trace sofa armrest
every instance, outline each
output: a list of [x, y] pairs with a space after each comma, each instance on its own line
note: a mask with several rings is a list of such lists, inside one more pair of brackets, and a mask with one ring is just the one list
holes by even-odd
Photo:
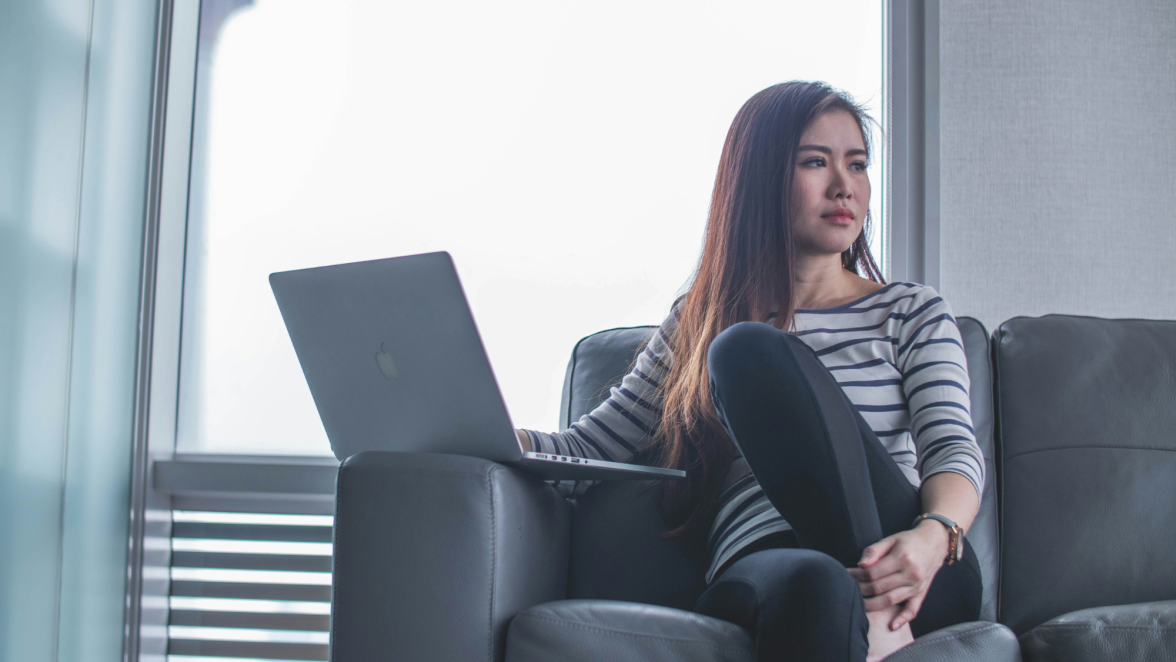
[[1016, 636], [1008, 627], [997, 623], [977, 621], [957, 624], [924, 635], [887, 657], [884, 662], [1022, 662], [1022, 657]]
[[1021, 635], [1020, 642], [1025, 659], [1031, 662], [1090, 662], [1104, 660], [1130, 660], [1134, 662], [1148, 662], [1171, 661], [1176, 657], [1176, 601], [1156, 602], [1089, 608], [1068, 613], [1054, 618]]
[[569, 503], [546, 483], [499, 464], [465, 456], [419, 453], [363, 452], [344, 461], [339, 469], [334, 537], [334, 584], [332, 606], [331, 658], [335, 662], [365, 662], [378, 659], [407, 660], [503, 660], [508, 622], [523, 608], [566, 597], [570, 527]]

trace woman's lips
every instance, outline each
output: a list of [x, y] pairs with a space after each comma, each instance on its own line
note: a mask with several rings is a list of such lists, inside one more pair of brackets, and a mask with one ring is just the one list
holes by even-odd
[[848, 226], [853, 224], [855, 218], [854, 214], [851, 210], [844, 208], [839, 208], [821, 216], [826, 219], [838, 225]]

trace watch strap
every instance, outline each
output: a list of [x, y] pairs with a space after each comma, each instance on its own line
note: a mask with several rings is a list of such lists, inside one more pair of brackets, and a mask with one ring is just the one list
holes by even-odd
[[914, 519], [911, 526], [912, 529], [925, 519], [932, 519], [940, 522], [949, 529], [949, 551], [945, 560], [948, 565], [952, 565], [955, 561], [962, 560], [964, 531], [955, 522], [944, 516], [934, 513], [924, 513]]
[[959, 527], [956, 523], [945, 516], [933, 513], [924, 513], [914, 519], [911, 526], [912, 529], [925, 519], [933, 519], [942, 523], [950, 529]]

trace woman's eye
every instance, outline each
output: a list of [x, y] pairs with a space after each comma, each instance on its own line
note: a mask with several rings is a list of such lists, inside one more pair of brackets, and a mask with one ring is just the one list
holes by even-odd
[[864, 161], [856, 161], [851, 164], [851, 167], [856, 169], [864, 171], [868, 169], [868, 164]]
[[820, 157], [816, 157], [805, 161], [801, 164], [807, 166], [819, 167], [825, 165], [825, 159]]

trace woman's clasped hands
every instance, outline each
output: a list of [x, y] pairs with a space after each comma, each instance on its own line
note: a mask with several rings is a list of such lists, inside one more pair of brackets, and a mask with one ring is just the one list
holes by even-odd
[[943, 564], [948, 552], [949, 536], [947, 528], [932, 520], [926, 520], [913, 529], [888, 536], [865, 548], [856, 568], [847, 570], [859, 583], [867, 612], [883, 610], [905, 601], [905, 606], [889, 624], [890, 630], [896, 630], [915, 618], [937, 571]]

